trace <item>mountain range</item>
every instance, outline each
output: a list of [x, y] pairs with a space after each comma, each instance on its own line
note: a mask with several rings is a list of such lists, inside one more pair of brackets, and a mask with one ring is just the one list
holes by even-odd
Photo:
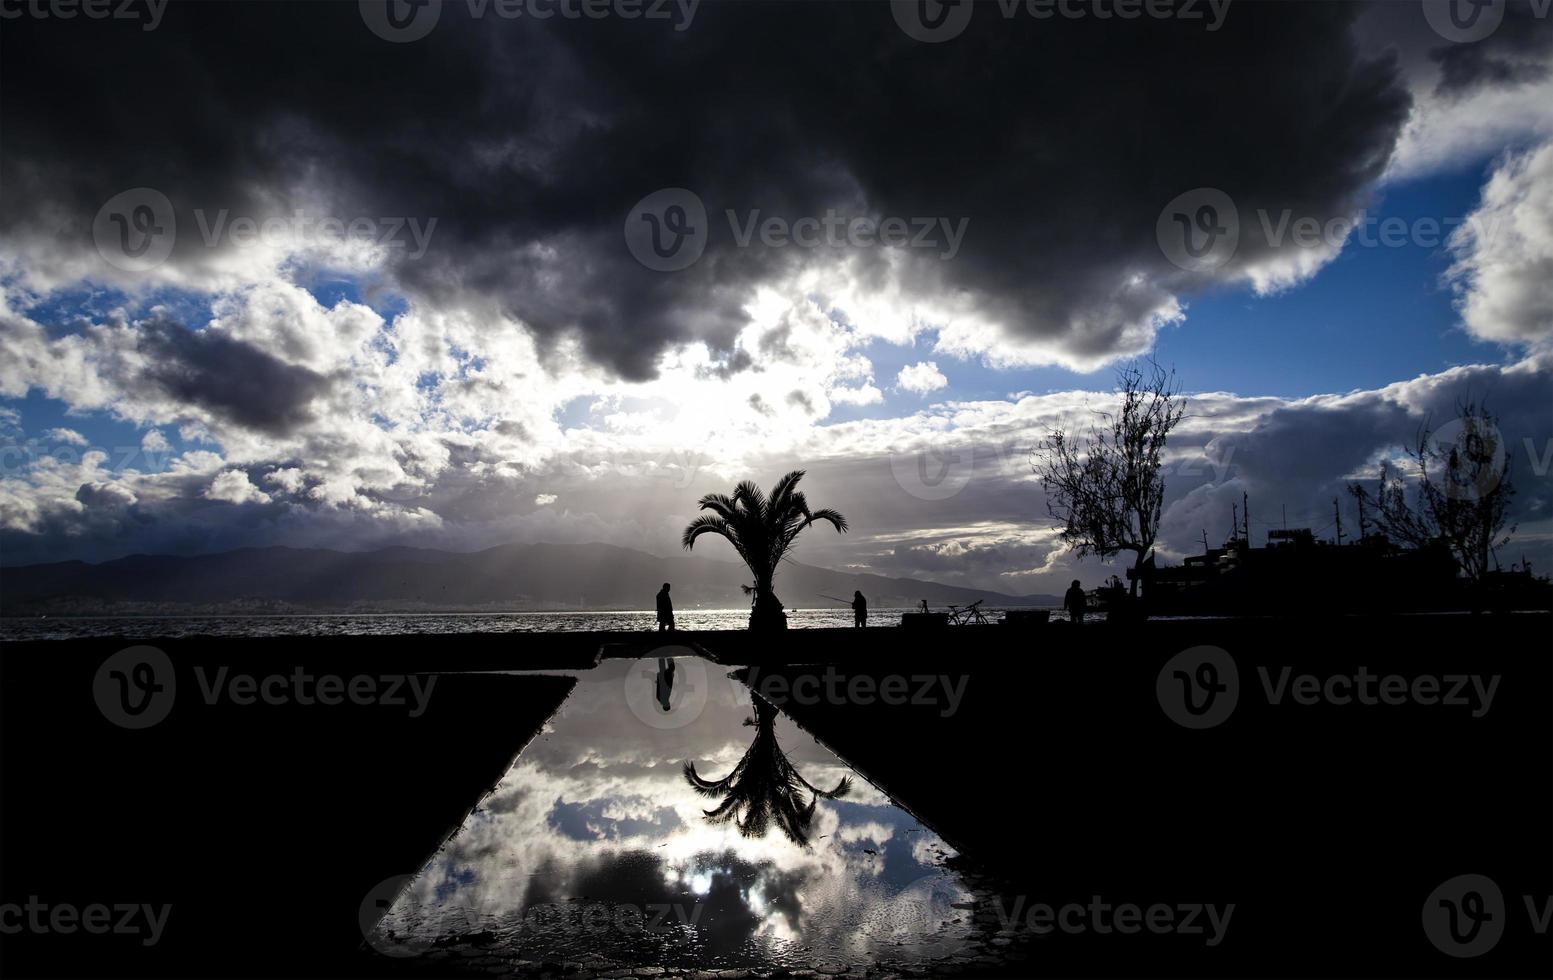
[[[601, 544], [542, 544], [503, 545], [471, 553], [399, 547], [363, 552], [277, 547], [243, 549], [199, 556], [135, 555], [100, 563], [75, 561], [0, 568], [0, 615], [21, 615], [135, 611], [135, 607], [154, 607], [160, 612], [236, 606], [257, 611], [445, 611], [649, 609], [661, 582], [672, 582], [676, 608], [739, 608], [749, 605], [739, 586], [750, 579], [743, 565], [696, 556], [660, 557], [640, 551]], [[989, 607], [1059, 605], [1058, 597], [1046, 595], [1017, 596], [914, 579], [837, 571], [791, 562], [784, 565], [777, 579], [777, 593], [791, 609], [833, 604], [824, 595], [848, 598], [859, 589], [874, 608], [913, 606], [925, 598], [933, 607], [984, 600]]]

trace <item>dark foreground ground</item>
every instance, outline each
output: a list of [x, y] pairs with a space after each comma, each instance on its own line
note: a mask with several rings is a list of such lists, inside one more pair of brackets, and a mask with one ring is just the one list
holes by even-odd
[[[1129, 627], [963, 628], [944, 633], [801, 631], [762, 645], [737, 632], [675, 636], [727, 665], [956, 848], [975, 879], [996, 881], [968, 912], [1028, 956], [1014, 972], [1032, 976], [1550, 976], [1553, 963], [1545, 910], [1553, 889], [1553, 618], [1529, 615], [1145, 623]], [[460, 671], [585, 669], [599, 656], [649, 656], [659, 636], [565, 635], [161, 641], [177, 690], [160, 722], [137, 729], [159, 702], [143, 695], [163, 675], [97, 679], [125, 640], [5, 645], [0, 651], [0, 927], [0, 972], [7, 976], [247, 976], [424, 975], [451, 967], [378, 958], [362, 946], [362, 925], [387, 900], [378, 883], [419, 868], [565, 698], [570, 679]], [[206, 695], [214, 677], [294, 675], [300, 665], [308, 676], [367, 677], [377, 703], [243, 703], [240, 684]], [[170, 906], [155, 944], [138, 912], [134, 932], [97, 934], [25, 924], [32, 898], [45, 906]], [[1137, 923], [1115, 919], [1116, 907], [1169, 908]], [[1392, 680], [1352, 689], [1359, 670]], [[1231, 916], [1220, 929], [1198, 905]]]

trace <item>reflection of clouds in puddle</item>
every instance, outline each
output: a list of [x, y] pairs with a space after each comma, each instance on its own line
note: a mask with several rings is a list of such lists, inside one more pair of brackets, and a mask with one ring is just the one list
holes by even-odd
[[[388, 917], [396, 932], [427, 936], [487, 929], [516, 939], [536, 907], [600, 902], [674, 907], [684, 929], [674, 934], [695, 956], [758, 948], [780, 958], [796, 950], [864, 959], [882, 940], [900, 958], [916, 958], [908, 947], [925, 933], [960, 936], [967, 930], [923, 911], [925, 897], [965, 894], [940, 866], [949, 849], [783, 716], [777, 719], [777, 739], [792, 764], [815, 785], [831, 785], [850, 774], [855, 789], [844, 801], [819, 801], [807, 849], [774, 832], [751, 840], [731, 826], [712, 826], [703, 815], [711, 804], [685, 781], [680, 768], [686, 759], [719, 775], [738, 763], [756, 732], [742, 722], [752, 714], [748, 689], [711, 668], [706, 707], [694, 721], [678, 729], [645, 726], [625, 705], [622, 661], [586, 673], [564, 706], [454, 837], [446, 843]], [[943, 953], [941, 942], [926, 951]]]

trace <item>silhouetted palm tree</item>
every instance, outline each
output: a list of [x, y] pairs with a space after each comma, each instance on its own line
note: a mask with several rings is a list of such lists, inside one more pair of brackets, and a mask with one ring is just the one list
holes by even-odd
[[810, 511], [803, 493], [795, 490], [805, 471], [795, 470], [782, 477], [768, 499], [756, 484], [747, 480], [738, 484], [732, 496], [708, 493], [699, 502], [700, 509], [714, 512], [697, 518], [684, 530], [682, 543], [688, 551], [700, 535], [713, 532], [727, 539], [754, 574], [754, 586], [742, 586], [747, 594], [754, 593], [750, 629], [762, 631], [783, 629], [786, 625], [785, 613], [773, 590], [773, 581], [779, 563], [791, 548], [799, 532], [816, 521], [828, 521], [841, 533], [847, 530], [847, 522], [839, 512], [829, 509]]
[[[701, 795], [723, 798], [719, 806], [705, 812], [709, 822], [716, 824], [733, 821], [743, 836], [754, 838], [765, 836], [772, 821], [788, 839], [801, 846], [808, 845], [808, 831], [819, 798], [833, 799], [845, 796], [850, 788], [850, 779], [845, 777], [830, 791], [817, 789], [800, 774], [788, 759], [778, 743], [774, 725], [776, 710], [772, 705], [752, 695], [756, 716], [744, 722], [757, 728], [755, 739], [733, 770], [721, 780], [706, 780], [698, 775], [692, 762], [684, 763], [684, 776]], [[806, 806], [802, 800], [806, 789], [811, 795]]]

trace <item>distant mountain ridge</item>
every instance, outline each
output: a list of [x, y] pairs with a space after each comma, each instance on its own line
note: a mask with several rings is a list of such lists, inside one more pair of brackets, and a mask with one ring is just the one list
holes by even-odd
[[[277, 547], [243, 549], [200, 556], [136, 555], [95, 564], [76, 561], [0, 568], [0, 614], [74, 613], [139, 604], [203, 607], [244, 603], [259, 610], [268, 605], [316, 610], [411, 611], [590, 609], [648, 609], [661, 582], [672, 582], [676, 607], [736, 608], [749, 604], [739, 587], [749, 576], [741, 564], [694, 556], [663, 557], [605, 544], [562, 545], [542, 544], [504, 545], [470, 553], [399, 547], [363, 552]], [[925, 598], [933, 606], [984, 600], [988, 606], [1051, 606], [1059, 604], [1057, 596], [1006, 594], [913, 579], [837, 571], [788, 562], [777, 578], [778, 595], [792, 609], [831, 605], [821, 594], [849, 597], [860, 589], [875, 608], [912, 605]]]

